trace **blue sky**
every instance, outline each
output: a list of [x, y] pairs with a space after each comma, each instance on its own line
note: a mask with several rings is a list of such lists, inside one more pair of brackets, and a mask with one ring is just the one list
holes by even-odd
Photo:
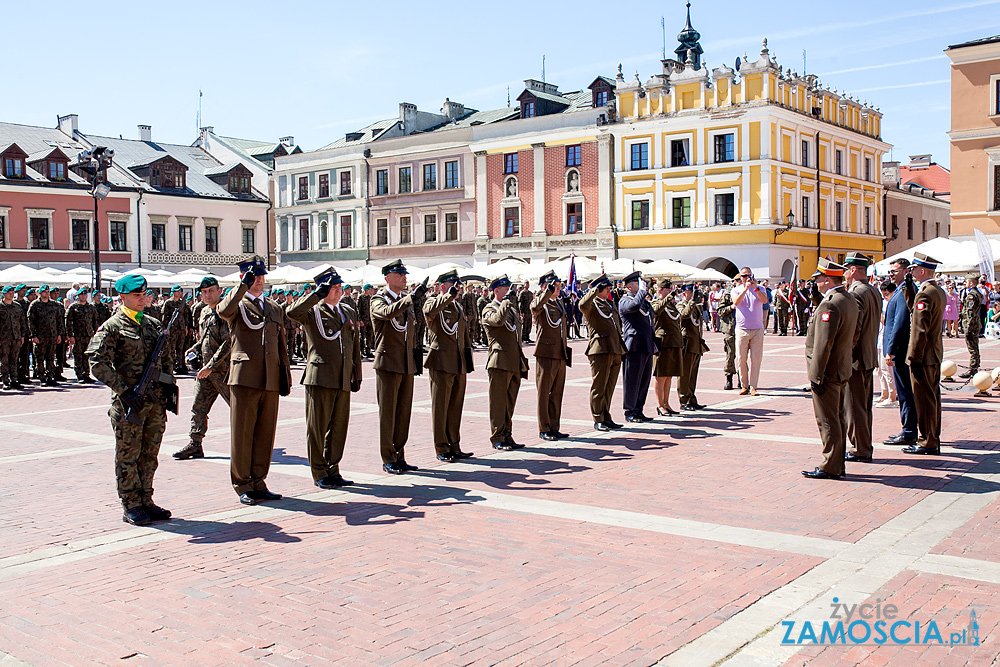
[[[659, 71], [662, 43], [660, 17], [665, 16], [668, 55], [684, 22], [684, 2], [597, 2], [411, 3], [204, 1], [175, 0], [158, 8], [134, 2], [77, 3], [21, 3], [4, 7], [5, 101], [0, 120], [53, 127], [57, 114], [78, 113], [82, 132], [137, 138], [136, 124], [152, 124], [154, 140], [186, 144], [195, 140], [199, 90], [204, 91], [202, 122], [224, 135], [266, 140], [292, 134], [305, 149], [317, 148], [366, 123], [396, 115], [400, 101], [414, 102], [422, 110], [437, 111], [446, 97], [478, 109], [500, 108], [522, 91], [524, 78], [540, 78], [544, 54], [547, 80], [567, 92], [585, 87], [599, 74], [613, 76], [620, 62], [629, 77], [637, 71], [643, 81]], [[905, 161], [910, 154], [932, 152], [935, 161], [948, 165], [949, 62], [943, 52], [947, 45], [1000, 33], [1000, 0], [969, 0], [945, 3], [915, 0], [892, 7], [858, 0], [842, 0], [831, 4], [781, 0], [764, 3], [694, 0], [691, 13], [709, 65], [732, 64], [739, 54], [757, 55], [764, 36], [779, 64], [803, 72], [802, 49], [807, 50], [807, 72], [820, 74], [823, 83], [879, 106], [884, 114], [883, 139], [895, 146], [892, 156]]]

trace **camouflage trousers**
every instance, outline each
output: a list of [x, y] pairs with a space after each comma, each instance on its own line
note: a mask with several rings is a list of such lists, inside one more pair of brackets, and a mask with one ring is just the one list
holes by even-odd
[[481, 336], [482, 336], [480, 322], [478, 318], [468, 318], [468, 325], [471, 339], [474, 345], [480, 344]]
[[30, 338], [26, 337], [23, 344], [20, 347], [18, 359], [18, 372], [21, 380], [26, 382], [30, 380], [30, 354], [32, 346]]
[[185, 333], [180, 329], [176, 331], [172, 330], [167, 342], [166, 349], [173, 362], [173, 368], [175, 372], [181, 371], [187, 368], [187, 364], [185, 356], [186, 349], [185, 342]]
[[217, 398], [221, 395], [227, 404], [230, 404], [230, 389], [226, 382], [226, 373], [212, 373], [208, 378], [196, 380], [194, 398], [192, 408], [191, 426], [189, 434], [191, 440], [200, 444], [207, 432], [208, 416]]
[[34, 344], [32, 353], [33, 357], [33, 368], [36, 378], [42, 381], [55, 380], [60, 371], [60, 367], [57, 366], [56, 353], [57, 346], [55, 337], [39, 337], [39, 342]]
[[736, 355], [736, 341], [735, 328], [724, 333], [724, 350], [726, 355], [724, 373], [727, 375], [735, 375], [737, 371], [735, 363]]
[[295, 355], [295, 329], [286, 327], [285, 329], [286, 339], [286, 344], [289, 361], [291, 362]]
[[21, 346], [12, 340], [0, 340], [0, 383], [7, 385], [15, 383], [19, 381], [18, 368], [18, 359]]
[[166, 423], [166, 415], [164, 407], [158, 403], [148, 402], [139, 413], [143, 423], [137, 426], [125, 418], [127, 410], [117, 397], [113, 401], [109, 414], [116, 439], [115, 468], [118, 495], [125, 511], [150, 503], [153, 495], [153, 478], [158, 462], [157, 458]]
[[90, 374], [89, 362], [85, 354], [91, 339], [90, 337], [75, 337], [72, 353], [73, 355], [75, 375], [78, 380], [89, 378]]

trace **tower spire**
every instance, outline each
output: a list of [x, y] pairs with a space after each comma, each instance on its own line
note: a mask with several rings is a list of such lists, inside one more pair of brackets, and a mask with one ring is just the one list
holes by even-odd
[[703, 50], [700, 44], [700, 33], [692, 27], [690, 11], [691, 3], [687, 2], [687, 7], [686, 22], [684, 27], [677, 37], [679, 45], [675, 51], [678, 61], [684, 63], [690, 60], [693, 64], [695, 69], [701, 69], [701, 57]]

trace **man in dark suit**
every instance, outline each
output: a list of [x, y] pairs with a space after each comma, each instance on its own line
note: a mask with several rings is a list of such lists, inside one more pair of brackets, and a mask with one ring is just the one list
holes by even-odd
[[873, 453], [872, 440], [873, 406], [873, 373], [878, 364], [877, 338], [881, 314], [881, 294], [867, 279], [867, 269], [872, 261], [862, 253], [851, 252], [845, 260], [845, 278], [848, 293], [857, 301], [859, 307], [857, 344], [853, 346], [852, 374], [846, 386], [845, 398], [847, 421], [847, 434], [853, 448], [846, 455], [847, 461], [871, 462]]
[[[906, 446], [915, 444], [917, 437], [917, 416], [912, 387], [910, 371], [906, 360], [910, 337], [910, 314], [903, 294], [904, 290], [896, 289], [887, 303], [883, 336], [883, 350], [886, 356], [886, 364], [892, 368], [899, 402], [902, 429], [900, 433], [885, 440], [885, 444]], [[903, 257], [890, 263], [889, 273], [890, 279], [899, 287], [904, 281], [909, 269], [909, 261]]]
[[619, 311], [622, 321], [622, 329], [626, 352], [623, 357], [624, 409], [627, 422], [642, 423], [654, 420], [643, 413], [653, 369], [653, 358], [656, 348], [653, 333], [653, 309], [647, 298], [647, 292], [645, 282], [641, 280], [641, 272], [635, 271], [624, 278], [625, 290], [619, 302]]
[[[943, 354], [942, 326], [947, 297], [936, 281], [935, 276], [938, 261], [921, 253], [915, 253], [911, 274], [913, 282], [920, 285], [912, 301], [910, 338], [906, 358], [910, 370], [919, 436], [916, 443], [903, 449], [905, 453], [928, 455], [940, 454], [941, 408], [940, 383], [940, 371]], [[913, 283], [908, 280], [903, 290], [908, 304], [911, 297]]]

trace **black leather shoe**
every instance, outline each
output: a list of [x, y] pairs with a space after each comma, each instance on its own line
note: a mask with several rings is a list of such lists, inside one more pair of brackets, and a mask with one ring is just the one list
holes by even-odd
[[655, 421], [654, 418], [647, 416], [640, 412], [637, 416], [644, 422], [651, 422]]
[[726, 390], [732, 390], [733, 388], [732, 379], [732, 375], [726, 375], [726, 382], [723, 389]]
[[169, 510], [162, 508], [151, 502], [144, 505], [143, 508], [151, 520], [158, 521], [167, 520], [171, 518], [172, 514]]
[[940, 455], [940, 448], [929, 448], [915, 445], [911, 445], [902, 449], [903, 454], [904, 453], [922, 455]]
[[150, 524], [152, 520], [143, 507], [140, 506], [124, 511], [123, 518], [123, 522], [125, 522], [137, 526], [145, 526]]
[[343, 478], [339, 473], [337, 474], [332, 474], [328, 476], [329, 480], [338, 487], [349, 486], [353, 485], [354, 481]]
[[865, 463], [871, 463], [874, 459], [870, 456], [859, 456], [853, 452], [848, 452], [845, 456], [845, 461], [849, 461]]
[[398, 475], [405, 474], [406, 470], [402, 468], [399, 464], [394, 462], [393, 462], [383, 464], [383, 470], [390, 474]]
[[963, 379], [967, 379], [973, 377], [977, 371], [972, 369], [970, 369], [958, 375], [959, 378]]
[[702, 404], [696, 403], [695, 403], [691, 406], [696, 410], [703, 410], [707, 408], [707, 406]]
[[846, 476], [844, 475], [836, 475], [828, 473], [817, 467], [811, 471], [802, 471], [802, 475], [811, 479], [840, 479]]
[[626, 421], [630, 423], [643, 423], [646, 421], [640, 415], [631, 414], [626, 417]]
[[506, 442], [506, 444], [510, 446], [513, 449], [518, 449], [523, 448], [526, 446], [525, 445], [518, 443], [514, 442], [512, 438], [508, 438]]
[[544, 440], [549, 441], [555, 441], [559, 439], [554, 433], [550, 432], [540, 432], [539, 437]]
[[698, 410], [698, 408], [691, 404], [685, 404], [680, 406], [681, 410], [684, 411], [694, 411]]
[[453, 455], [449, 454], [437, 454], [437, 460], [448, 463], [454, 463], [455, 459]]
[[410, 465], [404, 460], [402, 460], [396, 463], [405, 471], [409, 472], [410, 471], [415, 471], [420, 469], [416, 466]]
[[900, 434], [900, 435], [893, 436], [883, 441], [883, 444], [890, 445], [915, 446], [917, 441], [909, 439]]
[[192, 440], [183, 448], [172, 455], [177, 460], [197, 459], [204, 458], [204, 452], [201, 443]]
[[326, 490], [330, 490], [335, 489], [339, 486], [332, 481], [329, 477], [323, 477], [313, 483], [321, 489]]
[[256, 500], [249, 492], [239, 495], [239, 502], [242, 504], [252, 506], [257, 504]]
[[514, 449], [511, 443], [502, 441], [500, 442], [496, 442], [492, 444], [493, 448], [497, 450], [504, 451], [510, 451]]
[[457, 451], [453, 451], [451, 455], [452, 455], [454, 459], [459, 460], [471, 458], [475, 455], [470, 452], [464, 452], [459, 450]]
[[603, 422], [595, 422], [594, 429], [598, 431], [606, 432], [611, 430], [607, 424]]
[[265, 488], [251, 492], [250, 496], [259, 501], [270, 501], [279, 500], [283, 497], [279, 494], [271, 492], [266, 488]]
[[568, 438], [571, 436], [569, 434], [558, 431], [552, 431], [551, 433], [556, 436], [557, 439], [563, 439]]
[[614, 429], [619, 429], [623, 428], [623, 425], [612, 421], [613, 420], [607, 420], [604, 422], [609, 428]]

